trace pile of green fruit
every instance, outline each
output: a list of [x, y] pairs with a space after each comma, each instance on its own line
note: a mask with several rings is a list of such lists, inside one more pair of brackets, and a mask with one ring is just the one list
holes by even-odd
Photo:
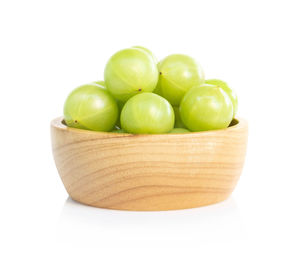
[[237, 98], [234, 92], [225, 82], [216, 79], [210, 80], [205, 80], [203, 70], [191, 56], [179, 54], [170, 55], [158, 63], [154, 56], [148, 49], [137, 46], [116, 52], [107, 62], [104, 73], [104, 81], [99, 81], [80, 86], [72, 91], [66, 100], [64, 107], [64, 119], [67, 126], [77, 128], [98, 131], [108, 131], [120, 133], [147, 134], [182, 133], [221, 129], [228, 127], [237, 112]]

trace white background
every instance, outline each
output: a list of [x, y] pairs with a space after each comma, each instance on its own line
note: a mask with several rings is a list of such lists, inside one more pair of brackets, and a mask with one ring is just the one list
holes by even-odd
[[[300, 242], [300, 149], [300, 114], [300, 74], [299, 1], [213, 1], [191, 1], [187, 0], [149, 1], [62, 1], [26, 1], [0, 0], [0, 7], [0, 138], [1, 155], [0, 168], [0, 195], [1, 199], [0, 224], [0, 256], [9, 256], [275, 256], [300, 256], [300, 249], [296, 244]], [[239, 115], [249, 120], [249, 143], [247, 157], [242, 177], [231, 198], [222, 203], [206, 207], [187, 210], [163, 212], [126, 212], [97, 209], [78, 204], [69, 199], [56, 170], [51, 151], [49, 127], [50, 120], [61, 115], [64, 101], [67, 95], [74, 87], [95, 80], [103, 79], [103, 69], [107, 60], [115, 51], [133, 45], [142, 45], [152, 50], [159, 59], [173, 53], [184, 53], [195, 57], [202, 65], [208, 78], [218, 78], [226, 80], [237, 91], [239, 98]]]

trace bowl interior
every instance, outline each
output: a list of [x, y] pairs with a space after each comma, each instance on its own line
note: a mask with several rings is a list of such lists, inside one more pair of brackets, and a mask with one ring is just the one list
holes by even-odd
[[[235, 126], [239, 124], [239, 120], [235, 118], [233, 118], [233, 119], [229, 125], [228, 128], [231, 127]], [[69, 128], [65, 122], [66, 121], [62, 118], [64, 117], [62, 117], [61, 123], [65, 126]], [[72, 128], [73, 129], [79, 130], [83, 130], [84, 129]], [[194, 132], [189, 132], [192, 133], [196, 133]], [[96, 132], [98, 131], [94, 131], [92, 132]], [[156, 134], [152, 134], [150, 135], [154, 135]], [[195, 132], [198, 133], [200, 132]], [[90, 131], [89, 129], [88, 131]], [[213, 129], [212, 131], [214, 131]], [[205, 132], [204, 130], [203, 132]], [[122, 134], [121, 132], [120, 134]]]

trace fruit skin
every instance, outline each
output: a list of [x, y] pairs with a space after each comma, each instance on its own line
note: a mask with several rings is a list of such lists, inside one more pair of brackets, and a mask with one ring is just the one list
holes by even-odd
[[156, 91], [162, 96], [168, 100], [173, 106], [179, 106], [181, 100], [184, 95], [191, 87], [203, 84], [205, 80], [204, 73], [202, 69], [192, 57], [186, 55], [180, 54], [176, 54], [168, 56], [160, 62], [158, 66], [160, 74], [158, 83]]
[[190, 131], [184, 128], [174, 128], [168, 133], [176, 133], [174, 134], [181, 133], [190, 133]]
[[179, 109], [182, 120], [188, 129], [195, 132], [200, 131], [220, 129], [226, 128], [230, 123], [233, 117], [233, 106], [231, 101], [229, 97], [224, 90], [220, 87], [206, 84], [191, 88], [185, 95], [182, 100]]
[[174, 128], [186, 128], [185, 124], [183, 123], [181, 118], [180, 116], [179, 107], [175, 106], [173, 106], [175, 117], [175, 121]]
[[[93, 81], [95, 82], [91, 82], [90, 85], [96, 85], [106, 90], [107, 90], [106, 86], [104, 81]], [[122, 102], [118, 100], [115, 99], [117, 103], [119, 111], [119, 114], [120, 114], [124, 105], [124, 102]], [[120, 127], [120, 116], [118, 116], [117, 123], [116, 121], [116, 126]]]
[[[104, 81], [94, 81], [96, 82], [92, 82], [92, 84], [96, 84], [103, 88], [103, 89], [107, 89]], [[119, 115], [120, 114], [125, 103], [120, 101], [116, 99], [115, 99], [117, 103], [119, 111]], [[120, 127], [120, 120], [119, 118], [121, 117], [118, 117], [118, 121], [117, 121], [116, 125]]]
[[174, 126], [174, 122], [175, 118], [173, 109], [167, 100], [153, 93], [143, 93], [132, 97], [125, 104], [121, 113], [121, 125], [124, 130], [130, 133], [139, 134], [156, 134], [167, 133], [172, 130]]
[[77, 128], [98, 131], [111, 131], [115, 125], [118, 117], [118, 107], [116, 102], [113, 98], [108, 92], [108, 91], [96, 85], [87, 84], [89, 85], [84, 85], [77, 88], [72, 91], [67, 98], [64, 105], [64, 119], [67, 125], [67, 126]]
[[229, 87], [227, 83], [221, 80], [217, 79], [210, 79], [205, 81], [206, 84], [215, 85], [220, 87], [227, 93], [231, 100], [233, 105], [233, 118], [234, 118], [237, 112], [238, 108], [238, 99], [236, 94], [234, 90]]
[[133, 48], [129, 48], [120, 51], [116, 53], [111, 57], [106, 65], [104, 73], [105, 84], [109, 92], [117, 99], [123, 102], [125, 102], [131, 97], [137, 94], [145, 92], [151, 92], [155, 89], [158, 79], [158, 71], [157, 66], [152, 57], [148, 53], [141, 49]]
[[157, 60], [153, 53], [148, 49], [144, 47], [140, 46], [134, 46], [131, 48], [136, 48], [144, 51], [148, 53], [153, 59], [156, 64], [157, 62]]

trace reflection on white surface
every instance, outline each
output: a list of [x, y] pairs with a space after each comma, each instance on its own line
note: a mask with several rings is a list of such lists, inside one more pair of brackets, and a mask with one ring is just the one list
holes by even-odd
[[142, 212], [122, 211], [102, 209], [86, 206], [78, 203], [68, 198], [64, 205], [58, 222], [57, 233], [57, 237], [60, 243], [66, 243], [86, 245], [101, 245], [106, 246], [109, 244], [127, 245], [133, 242], [138, 246], [142, 246], [146, 242], [151, 244], [164, 243], [170, 243], [188, 241], [192, 244], [202, 241], [221, 241], [223, 242], [245, 238], [245, 233], [242, 227], [242, 224], [237, 205], [233, 198], [217, 204], [199, 208], [172, 211], [152, 212]]

